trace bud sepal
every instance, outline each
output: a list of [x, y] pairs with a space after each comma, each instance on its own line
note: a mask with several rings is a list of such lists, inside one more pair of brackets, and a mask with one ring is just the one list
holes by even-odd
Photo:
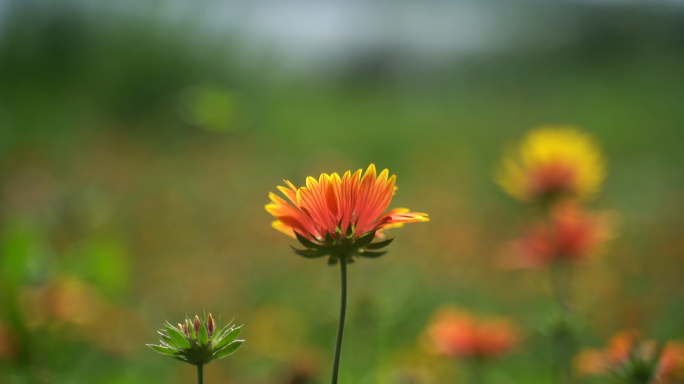
[[201, 319], [197, 316], [193, 319], [186, 319], [184, 324], [178, 324], [177, 328], [166, 322], [165, 329], [157, 332], [162, 336], [159, 345], [149, 344], [147, 346], [160, 353], [193, 365], [203, 365], [215, 360], [223, 358], [233, 353], [243, 344], [244, 340], [238, 339], [243, 325], [237, 326], [231, 324], [221, 327], [220, 320], [216, 321], [210, 314]]

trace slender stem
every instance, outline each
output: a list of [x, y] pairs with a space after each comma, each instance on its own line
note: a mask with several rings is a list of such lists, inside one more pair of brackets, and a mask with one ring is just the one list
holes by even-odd
[[557, 334], [553, 336], [553, 354], [554, 364], [553, 368], [554, 374], [554, 383], [559, 384], [568, 384], [572, 382], [572, 379], [570, 371], [570, 361], [572, 357], [572, 336], [567, 330], [562, 333]]
[[483, 384], [484, 380], [483, 379], [483, 361], [478, 357], [474, 357], [469, 363], [470, 373], [469, 371], [470, 381], [471, 384]]
[[204, 383], [203, 374], [203, 364], [199, 364], [195, 367], [197, 367], [197, 376], [198, 384], [202, 384]]
[[555, 325], [552, 341], [553, 342], [554, 378], [554, 383], [559, 384], [568, 384], [572, 382], [570, 363], [573, 352], [573, 338], [572, 329], [569, 322], [572, 312], [572, 307], [570, 303], [572, 275], [572, 266], [564, 262], [555, 262], [551, 267], [551, 279], [554, 295], [561, 311], [561, 317]]
[[339, 320], [337, 334], [333, 365], [332, 373], [331, 384], [337, 384], [338, 380], [339, 367], [341, 350], [343, 337], [346, 314], [347, 298], [347, 266], [346, 257], [340, 257], [341, 275], [341, 300]]

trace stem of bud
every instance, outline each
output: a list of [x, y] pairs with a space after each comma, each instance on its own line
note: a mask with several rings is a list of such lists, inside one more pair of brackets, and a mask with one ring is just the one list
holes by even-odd
[[203, 384], [203, 364], [198, 364], [197, 366], [196, 364], [197, 370], [197, 376], [198, 384]]

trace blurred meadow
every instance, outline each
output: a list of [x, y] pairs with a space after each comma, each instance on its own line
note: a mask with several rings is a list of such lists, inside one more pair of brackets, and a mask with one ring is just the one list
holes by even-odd
[[396, 238], [388, 254], [376, 260], [364, 259], [349, 267], [349, 304], [340, 383], [421, 384], [467, 382], [463, 362], [434, 354], [424, 331], [435, 311], [449, 305], [483, 315], [509, 318], [522, 330], [519, 346], [487, 367], [486, 381], [497, 384], [550, 383], [549, 340], [537, 330], [554, 305], [548, 275], [542, 270], [510, 270], [500, 266], [507, 244], [520, 236], [535, 214], [534, 209], [507, 196], [492, 179], [504, 153], [534, 127], [549, 125], [572, 125], [592, 135], [607, 159], [607, 177], [597, 198], [588, 203], [589, 209], [609, 212], [615, 219], [615, 233], [597, 255], [575, 269], [575, 301], [582, 321], [577, 346], [598, 348], [620, 330], [633, 329], [662, 340], [684, 339], [684, 9], [681, 2], [610, 1], [362, 2], [164, 2], [4, 1], [0, 10], [0, 383], [188, 383], [195, 379], [193, 368], [161, 357], [146, 347], [166, 319], [173, 324], [206, 311], [244, 325], [246, 343], [235, 355], [206, 366], [207, 383], [282, 384], [326, 383], [329, 375], [339, 304], [339, 271], [321, 259], [307, 260], [291, 252], [295, 241], [274, 230], [264, 206], [283, 178], [301, 187], [307, 176], [365, 168], [372, 163], [397, 175], [398, 190], [391, 205], [430, 214], [430, 222], [387, 231]]

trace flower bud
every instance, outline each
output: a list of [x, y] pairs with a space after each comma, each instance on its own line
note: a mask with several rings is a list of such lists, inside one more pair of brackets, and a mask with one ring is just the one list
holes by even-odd
[[216, 324], [211, 314], [212, 313], [210, 313], [207, 318], [207, 327], [208, 335], [211, 336], [213, 335], [216, 325]]
[[198, 316], [195, 316], [194, 323], [194, 329], [195, 333], [199, 333], [200, 327], [200, 320]]
[[197, 315], [193, 320], [185, 319], [185, 326], [179, 323], [177, 329], [167, 322], [165, 330], [161, 330], [162, 339], [159, 345], [148, 344], [149, 347], [160, 353], [194, 365], [202, 365], [230, 355], [240, 347], [245, 340], [237, 340], [243, 326], [227, 325], [221, 328], [220, 319], [217, 323], [210, 314], [202, 320]]
[[179, 323], [178, 324], [178, 329], [184, 332], [186, 336], [186, 337], [190, 337], [189, 332], [187, 326], [187, 324], [185, 327]]

